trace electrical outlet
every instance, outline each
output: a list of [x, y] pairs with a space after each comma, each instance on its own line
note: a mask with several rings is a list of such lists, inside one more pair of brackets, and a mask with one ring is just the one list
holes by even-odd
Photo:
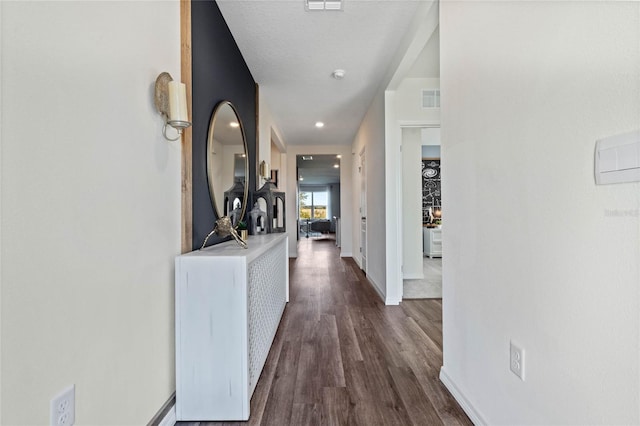
[[510, 367], [511, 371], [523, 381], [525, 380], [525, 350], [512, 340], [510, 343]]
[[75, 385], [72, 385], [62, 391], [51, 400], [50, 405], [50, 426], [73, 426], [75, 421]]

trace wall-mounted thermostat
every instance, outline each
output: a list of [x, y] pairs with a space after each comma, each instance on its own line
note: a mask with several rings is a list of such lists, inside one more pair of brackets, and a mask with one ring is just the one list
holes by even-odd
[[601, 139], [596, 141], [595, 160], [595, 176], [596, 184], [605, 184], [640, 181], [640, 130], [632, 132], [613, 136]]

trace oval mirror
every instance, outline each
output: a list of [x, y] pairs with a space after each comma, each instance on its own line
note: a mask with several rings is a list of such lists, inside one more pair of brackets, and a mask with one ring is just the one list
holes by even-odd
[[222, 101], [215, 108], [210, 121], [207, 144], [207, 170], [208, 184], [213, 207], [217, 217], [229, 216], [234, 226], [244, 217], [247, 199], [248, 154], [244, 129], [241, 121], [234, 106], [229, 101]]

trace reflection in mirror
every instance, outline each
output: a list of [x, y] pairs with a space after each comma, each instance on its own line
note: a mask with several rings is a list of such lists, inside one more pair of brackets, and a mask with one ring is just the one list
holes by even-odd
[[274, 213], [275, 213], [274, 222], [274, 227], [277, 228], [283, 228], [284, 226], [284, 202], [282, 198], [278, 197], [277, 199], [276, 197], [276, 205]]
[[229, 216], [234, 226], [243, 218], [246, 207], [247, 189], [248, 163], [246, 141], [241, 121], [231, 102], [224, 101], [217, 105], [212, 116], [209, 127], [207, 147], [207, 172], [210, 195], [212, 200], [213, 207], [217, 217]]

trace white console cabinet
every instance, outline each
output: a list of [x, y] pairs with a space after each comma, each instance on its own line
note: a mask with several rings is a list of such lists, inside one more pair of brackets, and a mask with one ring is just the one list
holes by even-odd
[[442, 230], [439, 228], [429, 228], [423, 227], [423, 246], [424, 256], [432, 257], [442, 257]]
[[248, 420], [250, 413], [250, 400], [265, 362], [288, 298], [288, 245], [285, 233], [249, 237], [247, 250], [231, 241], [179, 256], [175, 260], [176, 292], [176, 416], [178, 421], [221, 421]]

